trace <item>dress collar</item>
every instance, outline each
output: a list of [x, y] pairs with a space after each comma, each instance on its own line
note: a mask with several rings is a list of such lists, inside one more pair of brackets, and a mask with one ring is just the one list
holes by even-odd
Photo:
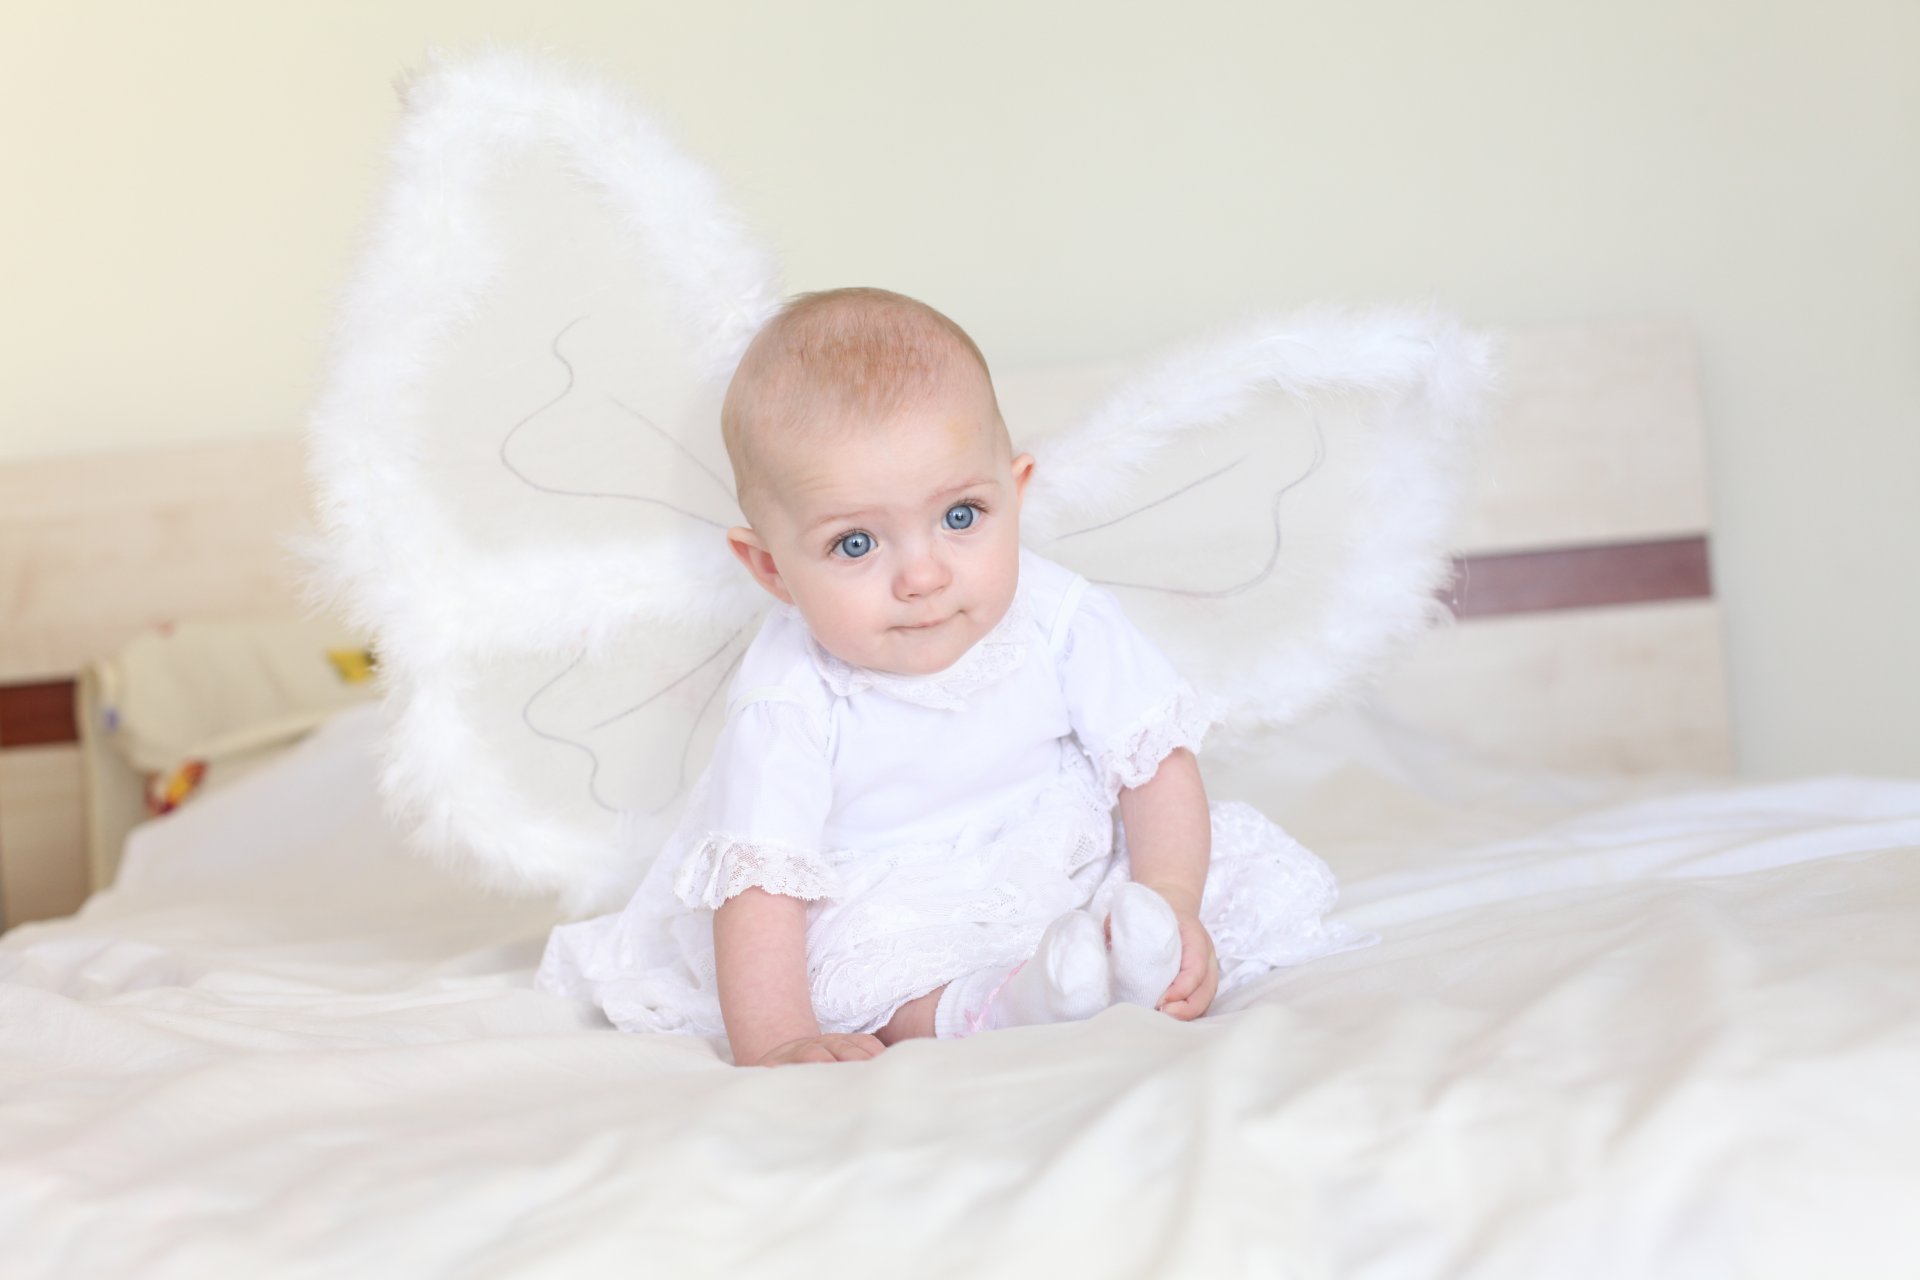
[[1032, 618], [1023, 590], [1018, 589], [1003, 619], [948, 668], [925, 676], [907, 676], [853, 666], [827, 651], [809, 634], [808, 643], [816, 669], [835, 695], [846, 697], [869, 689], [912, 704], [937, 709], [961, 709], [970, 695], [1009, 674], [1024, 660], [1032, 633]]

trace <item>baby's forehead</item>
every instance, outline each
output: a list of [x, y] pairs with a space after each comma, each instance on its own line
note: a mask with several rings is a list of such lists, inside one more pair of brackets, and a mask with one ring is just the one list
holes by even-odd
[[762, 480], [794, 515], [818, 507], [869, 509], [915, 507], [997, 478], [1009, 457], [997, 416], [968, 411], [972, 405], [953, 406], [950, 412], [933, 403], [923, 412], [908, 412], [884, 421], [851, 424], [788, 436], [764, 453]]
[[912, 460], [928, 468], [977, 466], [980, 459], [994, 456], [1005, 433], [997, 415], [976, 398], [935, 395], [892, 414], [874, 417], [851, 415], [840, 417], [825, 416], [769, 435], [764, 452], [769, 465], [794, 475], [840, 471], [852, 467], [884, 472]]
[[960, 437], [978, 435], [991, 445], [996, 431], [1003, 433], [989, 375], [974, 362], [960, 358], [920, 370], [910, 377], [892, 377], [883, 388], [859, 378], [822, 377], [819, 369], [798, 368], [795, 379], [775, 378], [777, 403], [743, 423], [755, 454], [768, 460], [803, 461], [820, 455], [865, 449], [873, 440], [909, 448], [931, 434], [956, 445], [965, 443]]

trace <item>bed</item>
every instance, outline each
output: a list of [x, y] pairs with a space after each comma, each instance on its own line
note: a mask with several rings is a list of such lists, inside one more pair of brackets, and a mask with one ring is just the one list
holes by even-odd
[[[1191, 1026], [1125, 1007], [1080, 1024], [897, 1046], [869, 1064], [743, 1072], [699, 1038], [619, 1035], [592, 1012], [531, 989], [552, 908], [488, 894], [406, 851], [374, 801], [375, 708], [351, 698], [163, 817], [123, 830], [144, 781], [106, 730], [98, 672], [160, 608], [177, 617], [228, 611], [229, 574], [198, 573], [158, 603], [133, 593], [115, 617], [47, 604], [7, 638], [14, 688], [80, 677], [79, 737], [62, 758], [93, 830], [92, 893], [76, 916], [18, 925], [0, 940], [0, 1238], [13, 1276], [820, 1274], [832, 1263], [933, 1275], [1520, 1276], [1912, 1275], [1920, 1257], [1920, 1106], [1910, 1097], [1920, 1057], [1920, 782], [1856, 777], [1747, 782], [1731, 776], [1691, 347], [1671, 322], [1561, 326], [1510, 335], [1507, 406], [1482, 445], [1484, 486], [1463, 538], [1456, 615], [1368, 700], [1236, 750], [1209, 778], [1214, 794], [1251, 799], [1329, 860], [1344, 886], [1340, 915], [1382, 941], [1256, 982]], [[257, 510], [229, 511], [219, 537], [251, 547], [299, 521], [256, 484]], [[1070, 394], [1072, 377], [1013, 379], [1008, 416]], [[182, 563], [205, 562], [205, 534], [173, 529]], [[49, 514], [18, 556], [56, 555]], [[88, 567], [96, 603], [119, 565]], [[0, 482], [56, 495], [45, 474]]]

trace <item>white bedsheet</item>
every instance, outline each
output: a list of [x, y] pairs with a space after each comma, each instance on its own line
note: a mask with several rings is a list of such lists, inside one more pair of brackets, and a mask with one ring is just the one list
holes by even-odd
[[625, 1036], [528, 986], [549, 919], [542, 909], [487, 898], [396, 850], [371, 801], [371, 716], [351, 712], [275, 766], [135, 833], [120, 883], [73, 920], [16, 929], [0, 942], [0, 1273], [26, 1276], [823, 1274], [822, 1258], [912, 1275], [1497, 1276], [1916, 1275], [1920, 1263], [1920, 783], [1840, 779], [1630, 794], [1553, 779], [1518, 780], [1373, 741], [1337, 770], [1274, 757], [1265, 799], [1342, 874], [1348, 919], [1384, 933], [1383, 944], [1275, 976], [1193, 1026], [1125, 1007], [1083, 1024], [897, 1046], [869, 1064], [741, 1072], [700, 1039]]

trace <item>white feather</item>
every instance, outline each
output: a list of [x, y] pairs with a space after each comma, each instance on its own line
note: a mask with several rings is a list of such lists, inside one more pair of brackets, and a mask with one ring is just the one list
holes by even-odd
[[311, 419], [307, 458], [324, 535], [311, 554], [314, 590], [377, 640], [390, 728], [382, 787], [421, 845], [507, 886], [551, 889], [573, 906], [616, 898], [642, 870], [611, 832], [589, 828], [529, 801], [523, 781], [504, 770], [476, 727], [473, 691], [498, 655], [593, 653], [645, 626], [711, 626], [752, 616], [755, 589], [727, 563], [718, 538], [689, 535], [642, 546], [525, 546], [494, 554], [474, 548], [437, 503], [419, 451], [426, 429], [423, 387], [502, 269], [488, 182], [513, 156], [548, 147], [597, 190], [633, 236], [696, 340], [703, 377], [720, 387], [781, 295], [771, 260], [744, 232], [707, 171], [684, 156], [651, 121], [605, 86], [508, 52], [434, 65], [407, 86], [405, 118], [391, 149], [391, 177], [341, 302], [325, 388]]

